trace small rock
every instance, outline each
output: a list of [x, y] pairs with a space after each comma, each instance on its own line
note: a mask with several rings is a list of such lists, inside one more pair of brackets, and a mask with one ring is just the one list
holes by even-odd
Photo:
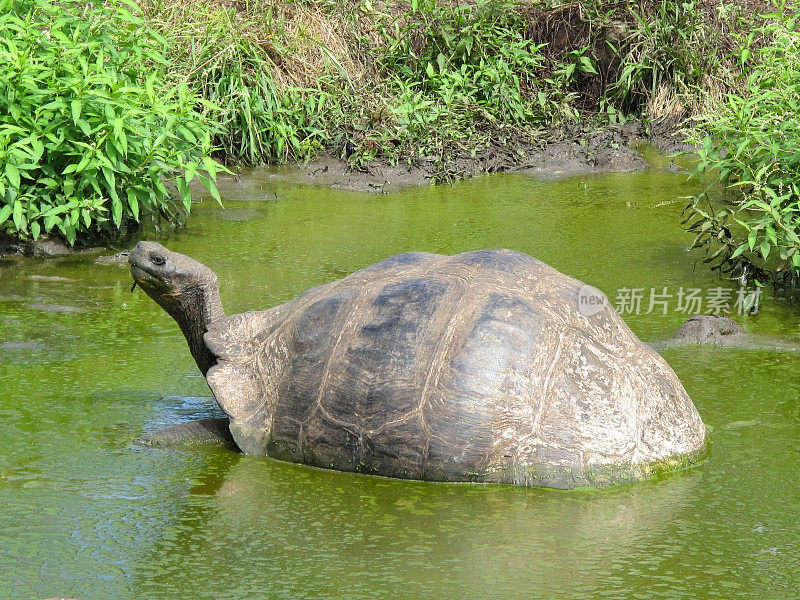
[[625, 123], [622, 127], [622, 133], [630, 138], [635, 138], [642, 137], [644, 130], [643, 126], [641, 122], [637, 120], [630, 120]]
[[672, 156], [684, 154], [696, 154], [697, 150], [694, 146], [686, 142], [670, 142], [661, 149], [662, 153], [668, 156]]
[[744, 334], [744, 329], [733, 319], [720, 315], [697, 315], [686, 321], [675, 334], [674, 339], [690, 343], [705, 344], [719, 344], [726, 339]]
[[17, 240], [8, 237], [4, 235], [0, 235], [0, 257], [9, 256], [19, 254], [23, 252], [22, 243]]
[[71, 255], [75, 253], [75, 250], [59, 239], [46, 237], [42, 237], [37, 240], [26, 243], [25, 253], [30, 256], [36, 258], [45, 258]]
[[130, 250], [125, 250], [112, 255], [99, 256], [95, 261], [95, 264], [100, 265], [128, 266], [128, 258], [130, 254]]
[[645, 160], [637, 153], [624, 145], [618, 148], [603, 148], [597, 151], [594, 162], [596, 167], [608, 172], [625, 173], [644, 170], [648, 166]]

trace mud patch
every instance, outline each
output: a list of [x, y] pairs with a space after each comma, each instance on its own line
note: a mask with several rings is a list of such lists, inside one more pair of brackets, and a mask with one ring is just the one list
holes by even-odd
[[372, 193], [386, 193], [407, 187], [438, 183], [485, 173], [504, 172], [524, 173], [542, 179], [550, 179], [595, 173], [628, 173], [653, 168], [670, 168], [667, 164], [663, 167], [648, 162], [641, 150], [645, 146], [677, 152], [692, 151], [692, 147], [669, 134], [649, 136], [640, 122], [632, 121], [622, 125], [615, 125], [600, 130], [590, 131], [573, 126], [547, 131], [546, 136], [549, 141], [538, 144], [528, 143], [499, 143], [477, 153], [455, 153], [437, 158], [429, 157], [416, 158], [410, 163], [392, 165], [386, 161], [376, 160], [355, 171], [344, 161], [329, 157], [318, 158], [299, 165], [297, 169], [275, 174], [272, 178], [302, 184], [320, 185], [342, 190]]

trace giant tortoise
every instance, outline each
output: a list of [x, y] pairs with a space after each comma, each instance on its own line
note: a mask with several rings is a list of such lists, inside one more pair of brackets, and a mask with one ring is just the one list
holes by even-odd
[[450, 256], [418, 252], [403, 253], [316, 288], [280, 306], [226, 317], [213, 271], [196, 261], [153, 242], [139, 242], [130, 255], [131, 272], [137, 284], [176, 320], [219, 405], [230, 418], [230, 431], [238, 447], [245, 453], [326, 468], [429, 481], [477, 481], [564, 488], [629, 481], [693, 464], [705, 454], [706, 430], [698, 412], [672, 369], [654, 350], [639, 340], [611, 307], [586, 316], [578, 308], [580, 282], [523, 253], [509, 250], [481, 250]]

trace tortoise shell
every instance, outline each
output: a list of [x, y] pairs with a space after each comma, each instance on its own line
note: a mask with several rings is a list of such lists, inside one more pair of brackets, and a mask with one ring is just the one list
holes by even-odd
[[578, 298], [582, 284], [530, 256], [510, 250], [482, 250], [451, 256], [414, 252], [396, 255], [271, 309], [229, 316], [211, 324], [203, 340], [218, 360], [206, 376], [219, 404], [230, 417], [232, 435], [243, 452], [326, 468], [435, 481], [486, 481], [565, 488], [637, 479], [699, 459], [705, 446], [705, 425], [672, 369], [656, 352], [639, 340], [610, 306], [588, 317], [579, 311]]

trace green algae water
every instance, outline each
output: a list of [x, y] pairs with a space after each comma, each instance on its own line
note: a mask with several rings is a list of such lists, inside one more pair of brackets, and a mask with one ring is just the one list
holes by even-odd
[[[711, 453], [701, 466], [655, 480], [601, 490], [564, 492], [506, 486], [420, 483], [325, 471], [206, 448], [166, 449], [141, 445], [136, 438], [167, 426], [220, 413], [174, 322], [140, 290], [130, 293], [131, 279], [126, 267], [95, 265], [92, 253], [60, 259], [0, 262], [0, 599], [74, 597], [83, 599], [486, 598], [784, 599], [797, 597], [800, 586], [800, 353], [699, 347], [672, 348], [665, 353], [710, 428]], [[737, 316], [737, 286], [717, 279], [686, 249], [691, 240], [679, 227], [685, 198], [694, 191], [682, 175], [658, 172], [539, 181], [523, 176], [491, 176], [451, 186], [417, 188], [376, 196], [299, 185], [273, 172], [255, 172], [223, 184], [224, 211], [207, 199], [196, 205], [189, 228], [159, 239], [171, 249], [193, 256], [217, 271], [227, 314], [271, 306], [396, 253], [412, 250], [448, 253], [501, 246], [525, 252], [604, 291], [642, 340], [655, 341], [669, 337], [688, 315], [678, 310], [693, 289], [706, 302], [724, 302], [748, 332], [800, 342], [800, 314], [795, 304], [763, 292], [758, 315]]]

